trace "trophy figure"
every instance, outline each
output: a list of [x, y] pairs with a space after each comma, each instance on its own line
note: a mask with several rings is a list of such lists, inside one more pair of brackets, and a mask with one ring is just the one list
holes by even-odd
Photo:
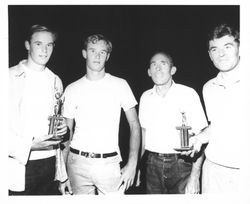
[[176, 129], [180, 131], [180, 148], [175, 148], [175, 150], [179, 151], [183, 151], [188, 150], [190, 149], [189, 144], [189, 137], [193, 135], [191, 135], [189, 134], [189, 130], [193, 129], [191, 127], [186, 125], [187, 124], [186, 120], [187, 121], [186, 117], [185, 112], [181, 112], [182, 116], [182, 124], [181, 126], [177, 126]]
[[62, 122], [64, 120], [61, 114], [61, 111], [63, 102], [61, 98], [62, 94], [58, 92], [55, 94], [56, 102], [56, 103], [54, 107], [54, 114], [53, 116], [49, 116], [49, 129], [48, 134], [53, 134], [54, 136], [50, 139], [54, 140], [58, 140], [62, 138], [58, 137], [57, 136], [57, 131], [58, 127]]

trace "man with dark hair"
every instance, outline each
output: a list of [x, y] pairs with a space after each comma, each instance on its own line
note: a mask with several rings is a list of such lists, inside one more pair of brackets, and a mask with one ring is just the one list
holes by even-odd
[[177, 69], [174, 64], [172, 58], [168, 53], [162, 52], [156, 52], [151, 58], [148, 70], [148, 75], [153, 79], [154, 87], [144, 92], [140, 99], [139, 114], [140, 123], [142, 128], [142, 155], [145, 151], [146, 161], [146, 192], [150, 194], [171, 194], [200, 193], [200, 181], [199, 181], [202, 163], [203, 160], [202, 155], [194, 159], [180, 154], [178, 147], [181, 147], [180, 134], [176, 127], [184, 125], [192, 127], [192, 132], [196, 134], [207, 126], [207, 121], [198, 95], [195, 90], [187, 86], [175, 83], [172, 78]]
[[209, 35], [208, 44], [208, 54], [214, 65], [219, 71], [218, 75], [206, 83], [203, 88], [203, 95], [207, 113], [210, 124], [205, 130], [198, 135], [192, 138], [193, 148], [191, 152], [191, 156], [200, 151], [201, 145], [208, 143], [207, 147], [205, 151], [206, 159], [203, 166], [202, 181], [202, 193], [235, 193], [239, 191], [240, 171], [240, 163], [242, 156], [241, 142], [244, 141], [246, 134], [243, 130], [246, 123], [244, 115], [246, 110], [244, 104], [244, 99], [242, 93], [243, 88], [242, 79], [242, 69], [239, 63], [240, 62], [239, 49], [240, 44], [239, 37], [239, 32], [231, 26], [227, 24], [221, 24], [214, 28]]
[[[68, 173], [72, 188], [74, 194], [95, 194], [122, 193], [132, 185], [134, 181], [136, 171], [140, 141], [140, 128], [135, 107], [137, 103], [133, 94], [127, 82], [123, 79], [114, 76], [106, 72], [105, 64], [109, 59], [112, 48], [112, 43], [102, 35], [98, 34], [89, 36], [85, 42], [82, 54], [86, 61], [86, 75], [69, 85], [65, 91], [64, 115], [67, 119], [67, 123], [70, 130], [70, 147], [64, 149], [65, 155], [67, 162]], [[130, 127], [130, 141], [129, 156], [127, 164], [120, 170], [121, 157], [118, 142], [119, 123], [121, 108], [123, 108]]]
[[[9, 178], [9, 195], [50, 195], [59, 194], [57, 182], [55, 181], [56, 165], [56, 148], [61, 141], [50, 140], [54, 134], [48, 134], [49, 126], [48, 117], [54, 114], [54, 107], [58, 101], [55, 95], [62, 94], [63, 88], [60, 78], [45, 66], [52, 55], [56, 38], [56, 34], [45, 26], [35, 25], [31, 27], [25, 43], [25, 47], [28, 52], [28, 58], [22, 61], [17, 65], [9, 69], [9, 133], [8, 137], [9, 143], [9, 152], [8, 162], [10, 175]], [[57, 136], [62, 137], [67, 131], [66, 121], [62, 121], [62, 124], [58, 126]], [[66, 181], [65, 185], [70, 189], [69, 183]]]

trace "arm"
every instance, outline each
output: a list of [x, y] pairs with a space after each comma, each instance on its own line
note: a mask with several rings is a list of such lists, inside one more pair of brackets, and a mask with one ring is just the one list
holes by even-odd
[[67, 158], [69, 153], [70, 145], [71, 142], [73, 137], [74, 129], [73, 131], [74, 125], [74, 119], [66, 118], [65, 117], [66, 121], [66, 124], [69, 129], [69, 140], [64, 143], [65, 147], [63, 150], [63, 155], [65, 163], [67, 162]]
[[128, 189], [131, 185], [132, 187], [135, 178], [136, 170], [137, 166], [139, 149], [140, 145], [140, 127], [139, 122], [135, 108], [132, 108], [125, 112], [130, 128], [130, 133], [129, 152], [129, 156], [127, 164], [125, 165], [121, 171], [122, 174], [119, 186], [120, 186], [124, 183], [126, 189]]
[[186, 193], [196, 194], [200, 193], [200, 174], [203, 162], [205, 158], [203, 151], [199, 157], [198, 157], [196, 161], [193, 162], [192, 168], [187, 184], [185, 188], [185, 193], [188, 194]]
[[195, 136], [190, 138], [190, 143], [193, 148], [189, 151], [185, 153], [186, 152], [182, 152], [186, 155], [191, 155], [189, 156], [194, 157], [195, 153], [201, 152], [200, 151], [203, 144], [207, 144], [209, 142], [211, 125], [208, 126], [201, 131], [200, 133]]
[[142, 138], [141, 151], [141, 158], [142, 158], [145, 152], [145, 135], [146, 129], [142, 127], [141, 129], [142, 133]]
[[[65, 118], [67, 127], [69, 128], [69, 140], [64, 143], [65, 147], [62, 152], [64, 163], [67, 164], [67, 160], [69, 152], [70, 147], [70, 143], [72, 139], [73, 135], [74, 121], [74, 119]], [[61, 195], [66, 195], [68, 194], [72, 195], [73, 193], [71, 186], [70, 181], [68, 178], [66, 181], [62, 182], [59, 183], [59, 191], [63, 194]]]

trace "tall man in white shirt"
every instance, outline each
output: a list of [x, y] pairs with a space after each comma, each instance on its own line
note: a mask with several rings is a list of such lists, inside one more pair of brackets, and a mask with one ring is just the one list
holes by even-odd
[[[123, 79], [114, 76], [106, 72], [105, 62], [109, 59], [112, 48], [111, 42], [102, 35], [98, 34], [89, 36], [84, 43], [82, 54], [86, 61], [86, 75], [69, 85], [65, 91], [64, 115], [67, 119], [67, 123], [71, 133], [71, 138], [70, 147], [64, 149], [67, 162], [68, 173], [72, 188], [74, 194], [93, 194], [122, 193], [132, 185], [134, 181], [136, 171], [140, 141], [140, 128], [135, 107], [137, 103], [133, 94], [127, 82]], [[127, 164], [120, 170], [120, 164], [121, 158], [118, 143], [119, 124], [121, 108], [125, 111], [125, 114], [130, 127], [130, 141], [129, 156]]]
[[207, 126], [206, 118], [198, 95], [194, 89], [174, 82], [172, 78], [176, 71], [172, 58], [168, 53], [162, 52], [157, 52], [152, 56], [148, 70], [148, 74], [152, 79], [154, 84], [153, 88], [146, 91], [141, 95], [139, 110], [139, 117], [142, 130], [142, 155], [145, 151], [146, 161], [146, 192], [150, 194], [169, 194], [192, 193], [200, 193], [200, 188], [199, 181], [202, 162], [202, 156], [192, 160], [188, 157], [181, 154], [174, 149], [180, 147], [180, 133], [177, 127], [182, 125], [183, 121], [188, 126], [192, 127], [192, 132], [196, 134]]
[[[62, 141], [55, 141], [50, 140], [54, 135], [48, 135], [49, 125], [48, 117], [54, 114], [54, 107], [56, 104], [56, 99], [55, 95], [63, 92], [63, 87], [60, 78], [47, 68], [46, 64], [49, 60], [53, 51], [56, 38], [56, 34], [45, 26], [35, 25], [30, 28], [25, 45], [28, 52], [28, 58], [22, 61], [17, 65], [9, 69], [9, 133], [8, 137], [9, 143], [9, 155], [8, 159], [9, 181], [9, 195], [48, 195], [59, 194], [57, 182], [54, 181], [56, 169], [56, 150], [53, 148]], [[64, 120], [58, 127], [57, 136], [63, 136], [67, 131], [67, 127]], [[70, 190], [69, 182], [66, 183]]]
[[218, 75], [206, 83], [203, 88], [203, 94], [208, 118], [211, 123], [202, 133], [192, 138], [192, 142], [194, 147], [191, 156], [200, 150], [201, 144], [209, 143], [205, 151], [206, 159], [203, 166], [202, 187], [202, 193], [234, 193], [239, 192], [239, 188], [241, 160], [242, 158], [244, 149], [242, 145], [246, 138], [249, 137], [249, 133], [243, 130], [249, 125], [246, 119], [250, 119], [246, 114], [247, 108], [250, 104], [245, 104], [246, 98], [249, 94], [249, 92], [245, 95], [243, 94], [244, 86], [242, 82], [243, 71], [239, 63], [240, 62], [239, 49], [240, 44], [239, 37], [239, 32], [233, 27], [227, 24], [221, 24], [214, 28], [209, 35], [208, 46], [208, 50], [209, 56], [215, 66], [219, 71]]

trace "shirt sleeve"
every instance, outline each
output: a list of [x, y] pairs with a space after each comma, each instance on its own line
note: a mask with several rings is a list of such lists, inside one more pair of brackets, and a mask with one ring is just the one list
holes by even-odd
[[65, 90], [63, 95], [64, 101], [62, 112], [62, 115], [65, 117], [70, 119], [74, 119], [75, 117], [76, 108], [77, 108], [74, 101], [75, 101], [74, 97], [75, 98], [73, 93], [72, 92], [72, 88], [71, 88], [68, 86]]
[[143, 94], [140, 99], [139, 106], [139, 112], [138, 116], [139, 114], [139, 119], [141, 127], [146, 128], [146, 123], [145, 118], [146, 118], [145, 116], [147, 108], [146, 110], [145, 105], [145, 98], [144, 94]]
[[32, 143], [32, 138], [28, 137], [23, 137], [22, 134], [22, 129], [19, 114], [19, 103], [21, 99], [22, 92], [23, 86], [23, 79], [21, 78], [15, 81], [15, 77], [10, 74], [9, 81], [9, 97], [8, 110], [9, 114], [8, 129], [8, 155], [13, 158], [17, 160], [20, 163], [24, 165], [27, 163], [29, 156]]
[[131, 108], [136, 106], [137, 104], [137, 102], [131, 89], [127, 82], [124, 79], [121, 89], [121, 100], [122, 98], [121, 102], [121, 106], [125, 112]]
[[192, 100], [190, 100], [189, 106], [191, 109], [190, 108], [189, 119], [190, 117], [191, 124], [190, 124], [192, 128], [191, 132], [193, 132], [196, 134], [198, 133], [204, 128], [208, 125], [207, 121], [202, 105], [198, 94], [193, 89], [193, 94]]

